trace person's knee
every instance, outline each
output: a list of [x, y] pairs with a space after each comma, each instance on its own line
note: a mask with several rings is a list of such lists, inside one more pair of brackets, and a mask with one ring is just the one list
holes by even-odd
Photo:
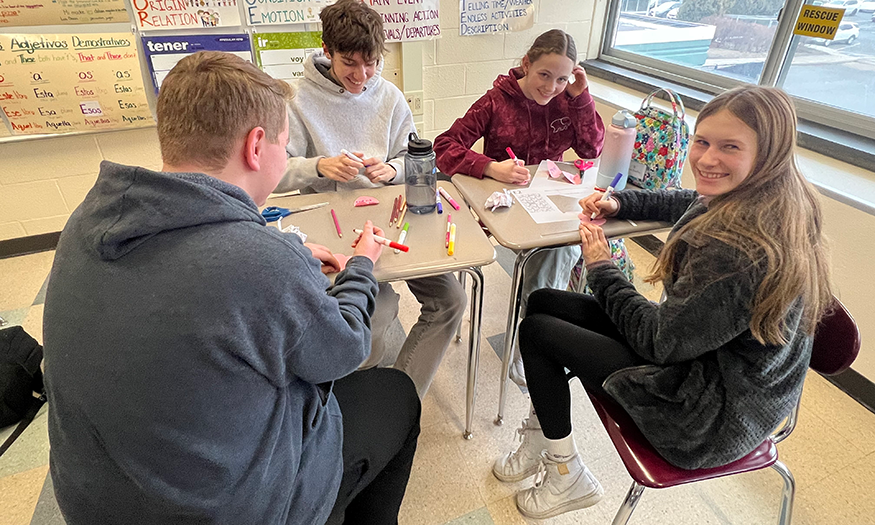
[[402, 371], [391, 368], [373, 369], [373, 373], [382, 390], [387, 393], [394, 404], [393, 412], [399, 418], [408, 422], [407, 427], [414, 431], [418, 436], [421, 411], [421, 402], [414, 383], [410, 377]]
[[542, 313], [548, 310], [551, 305], [555, 304], [557, 294], [557, 290], [547, 288], [543, 288], [534, 291], [529, 295], [526, 310], [527, 317], [535, 314]]
[[538, 314], [528, 316], [520, 322], [518, 335], [520, 352], [523, 357], [537, 350], [540, 344], [539, 337], [547, 328], [544, 322], [545, 316]]

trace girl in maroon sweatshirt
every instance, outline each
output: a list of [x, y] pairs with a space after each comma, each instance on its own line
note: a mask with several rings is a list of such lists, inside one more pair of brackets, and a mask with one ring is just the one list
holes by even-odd
[[[582, 158], [592, 159], [600, 155], [604, 138], [604, 126], [589, 92], [585, 70], [577, 64], [577, 50], [572, 37], [563, 31], [554, 29], [540, 35], [522, 59], [520, 67], [511, 69], [507, 75], [501, 75], [494, 81], [494, 87], [472, 105], [464, 117], [457, 119], [451, 128], [436, 138], [434, 143], [437, 165], [442, 172], [451, 175], [467, 175], [479, 178], [486, 176], [505, 183], [528, 184], [530, 173], [522, 164], [535, 165], [546, 159], [561, 160], [564, 152], [570, 148]], [[579, 245], [539, 251], [528, 261], [524, 275], [522, 298], [524, 309], [530, 292], [540, 288], [567, 289], [572, 268], [580, 257]], [[520, 385], [525, 385], [525, 376], [517, 348], [510, 372], [510, 378]], [[469, 149], [480, 137], [484, 137], [484, 154], [477, 153]], [[506, 151], [508, 146], [521, 162], [516, 164]]]
[[[604, 126], [589, 92], [585, 70], [577, 64], [576, 46], [571, 36], [560, 30], [554, 29], [540, 35], [523, 58], [520, 67], [511, 69], [507, 75], [501, 75], [494, 81], [494, 87], [472, 105], [464, 117], [457, 119], [451, 128], [436, 138], [434, 145], [439, 169], [449, 175], [463, 174], [479, 178], [487, 176], [503, 182], [523, 184], [529, 179], [528, 170], [514, 163], [505, 150], [508, 146], [524, 164], [538, 164], [544, 159], [561, 160], [565, 151], [571, 148], [582, 158], [595, 158], [601, 153], [604, 137]], [[477, 153], [469, 149], [480, 137], [484, 137], [484, 154]]]

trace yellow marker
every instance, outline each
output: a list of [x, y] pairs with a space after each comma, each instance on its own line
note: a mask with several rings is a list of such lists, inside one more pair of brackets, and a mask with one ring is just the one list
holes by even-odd
[[453, 257], [455, 248], [456, 224], [453, 223], [450, 228], [450, 233], [448, 247], [448, 255]]

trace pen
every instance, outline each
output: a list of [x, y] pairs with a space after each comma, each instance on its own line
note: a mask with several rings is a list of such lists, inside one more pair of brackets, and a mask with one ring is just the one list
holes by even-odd
[[[600, 200], [601, 201], [606, 201], [611, 198], [612, 193], [615, 191], [615, 187], [619, 182], [622, 176], [622, 173], [618, 173], [615, 177]], [[591, 215], [591, 219], [595, 219], [598, 213], [599, 212], [593, 212]]]
[[[403, 245], [406, 239], [409, 227], [409, 222], [405, 222], [404, 224], [401, 232], [398, 239], [398, 244]], [[400, 248], [396, 248], [395, 251], [396, 254], [399, 253]]]
[[361, 163], [367, 167], [364, 163], [362, 158], [358, 157], [350, 152], [344, 149], [340, 149], [341, 153], [350, 159], [357, 162]]
[[446, 239], [445, 244], [445, 248], [449, 248], [450, 233], [452, 221], [452, 215], [448, 213], [447, 222]]
[[442, 196], [446, 199], [455, 210], [459, 210], [460, 208], [458, 204], [456, 202], [443, 188], [444, 187], [439, 187], [439, 191]]
[[402, 204], [400, 213], [396, 221], [396, 228], [400, 228], [402, 224], [404, 218], [406, 214], [407, 208], [408, 210], [407, 206], [406, 199], [405, 202]]
[[[377, 235], [373, 235], [373, 238], [376, 242], [404, 252], [408, 252], [409, 248], [408, 246], [391, 241], [383, 237]], [[354, 233], [361, 235], [364, 231], [360, 229], [353, 229]]]
[[333, 219], [336, 230], [337, 233], [340, 238], [342, 238], [342, 234], [338, 219], [337, 217], [334, 209], [329, 210]]
[[438, 212], [438, 214], [442, 214], [443, 211], [441, 199], [439, 191], [437, 191], [436, 194], [436, 204]]
[[448, 246], [448, 255], [450, 256], [454, 255], [455, 247], [456, 228], [456, 224], [454, 222], [451, 226], [450, 230]]

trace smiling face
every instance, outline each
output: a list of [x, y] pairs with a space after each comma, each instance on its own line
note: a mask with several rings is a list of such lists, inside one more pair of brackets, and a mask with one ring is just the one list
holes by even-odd
[[364, 58], [361, 52], [349, 53], [335, 52], [333, 55], [329, 53], [327, 47], [323, 44], [324, 55], [331, 60], [331, 66], [330, 73], [348, 92], [356, 94], [362, 93], [367, 82], [375, 75], [377, 66], [379, 63], [379, 58], [367, 60]]
[[697, 122], [695, 135], [689, 153], [690, 164], [696, 181], [696, 191], [701, 195], [713, 197], [724, 194], [734, 189], [751, 174], [757, 159], [757, 133], [726, 109]]
[[575, 64], [567, 56], [555, 53], [541, 55], [535, 62], [530, 62], [528, 56], [523, 57], [522, 66], [525, 76], [518, 81], [521, 88], [527, 99], [532, 100], [542, 106], [547, 104], [555, 97], [564, 91]]

